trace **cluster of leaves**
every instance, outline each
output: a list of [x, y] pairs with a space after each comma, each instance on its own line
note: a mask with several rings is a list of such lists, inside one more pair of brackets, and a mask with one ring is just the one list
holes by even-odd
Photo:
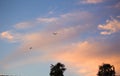
[[98, 76], [115, 76], [115, 69], [113, 65], [108, 64], [104, 64], [100, 66], [99, 67]]
[[63, 73], [66, 69], [64, 64], [58, 63], [55, 65], [51, 64], [51, 67], [50, 76], [64, 76]]

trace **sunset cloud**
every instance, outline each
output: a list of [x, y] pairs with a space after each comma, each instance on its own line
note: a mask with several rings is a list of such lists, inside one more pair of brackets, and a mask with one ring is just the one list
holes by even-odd
[[88, 4], [95, 4], [103, 2], [103, 0], [84, 0], [82, 1], [81, 2], [81, 3]]
[[15, 29], [21, 29], [21, 30], [33, 27], [37, 27], [36, 26], [38, 27], [46, 25], [48, 29], [49, 28], [52, 28], [52, 30], [55, 29], [55, 30], [60, 28], [64, 28], [64, 26], [71, 26], [76, 25], [80, 24], [78, 25], [83, 24], [81, 25], [85, 24], [83, 25], [87, 24], [85, 23], [89, 24], [94, 16], [92, 16], [94, 15], [90, 13], [85, 11], [77, 11], [75, 12], [76, 11], [62, 14], [52, 17], [41, 17], [37, 18], [30, 22], [31, 21], [21, 22], [14, 25]]
[[120, 2], [119, 2], [112, 7], [116, 8], [120, 8]]
[[63, 63], [67, 69], [64, 74], [66, 76], [96, 76], [100, 65], [104, 64], [102, 63], [107, 63], [115, 66], [116, 75], [120, 75], [120, 19], [120, 1], [118, 0], [69, 0], [71, 1], [65, 0], [56, 0], [52, 1], [48, 0], [43, 1], [39, 0], [29, 1], [24, 0], [18, 1], [10, 1], [8, 2], [4, 0], [2, 0], [1, 7], [0, 8], [2, 11], [0, 14], [0, 52], [1, 50], [0, 57], [0, 74], [6, 75], [27, 76], [46, 76], [49, 74], [50, 70], [50, 64], [55, 64], [58, 62]]
[[34, 23], [30, 22], [22, 22], [15, 24], [15, 26], [14, 27], [18, 29], [24, 29], [29, 28], [35, 25]]
[[[117, 63], [120, 63], [119, 58], [120, 56], [116, 53], [119, 53], [119, 50], [116, 51], [118, 52], [112, 53], [111, 52], [114, 50], [111, 50], [117, 47], [113, 47], [111, 43], [111, 45], [105, 44], [103, 46], [103, 43], [99, 42], [84, 41], [84, 42], [77, 43], [73, 45], [70, 46], [60, 53], [60, 51], [57, 55], [56, 53], [56, 60], [62, 61], [67, 63], [68, 65], [69, 63], [69, 67], [71, 66], [75, 66], [73, 67], [78, 69], [74, 71], [77, 71], [80, 75], [83, 74], [85, 76], [89, 76], [96, 75], [98, 70], [98, 66], [103, 63], [109, 63], [113, 65], [115, 65], [116, 69], [116, 72], [119, 74], [120, 69], [119, 68], [120, 65]], [[118, 44], [113, 44], [116, 45]], [[108, 51], [109, 53], [107, 53]]]
[[[92, 32], [92, 27], [88, 26], [88, 23], [90, 23], [93, 16], [93, 15], [87, 12], [76, 12], [72, 13], [69, 13], [63, 14], [58, 17], [44, 18], [38, 18], [38, 23], [49, 23], [48, 27], [51, 28], [50, 26], [56, 26], [58, 27], [55, 23], [59, 24], [62, 27], [52, 30], [43, 29], [45, 30], [43, 31], [39, 31], [30, 33], [20, 34], [16, 32], [3, 32], [2, 36], [6, 36], [3, 38], [12, 38], [13, 40], [20, 39], [18, 42], [22, 43], [21, 44], [15, 51], [4, 58], [0, 64], [1, 66], [2, 64], [4, 69], [9, 69], [27, 65], [28, 64], [33, 64], [41, 62], [58, 61], [60, 61], [67, 64], [66, 65], [71, 69], [71, 71], [79, 75], [90, 76], [96, 75], [97, 74], [98, 66], [104, 62], [105, 63], [110, 63], [115, 66], [118, 67], [120, 62], [119, 61], [119, 51], [120, 49], [116, 47], [119, 45], [120, 45], [119, 42], [115, 43], [114, 42], [108, 43], [106, 40], [106, 43], [105, 43], [101, 41], [92, 40], [94, 41], [87, 40], [83, 41], [79, 39], [79, 41], [75, 42], [68, 42], [71, 40], [77, 37], [80, 37], [80, 35], [91, 30]], [[105, 31], [103, 34], [101, 31], [101, 34], [108, 35], [109, 31], [111, 35], [113, 33], [120, 31], [119, 30], [119, 21], [115, 19], [111, 19], [113, 20], [108, 20], [107, 19], [106, 24], [100, 25], [98, 25], [98, 28]], [[32, 56], [27, 57], [24, 55], [28, 55], [30, 52], [33, 53]], [[30, 51], [29, 49], [31, 46], [34, 50], [35, 51]], [[116, 68], [117, 72], [117, 74], [120, 69], [118, 68]], [[74, 25], [69, 25], [69, 21], [70, 23], [74, 23]], [[82, 21], [86, 21], [81, 24], [78, 24], [82, 22]], [[52, 33], [56, 32], [57, 34], [55, 35]], [[113, 61], [109, 61], [110, 58]], [[37, 55], [33, 55], [36, 53], [37, 53]], [[24, 25], [24, 22], [23, 24], [20, 25]], [[26, 23], [25, 23], [26, 25], [28, 24]], [[88, 22], [87, 24], [85, 23]], [[114, 48], [114, 52], [113, 50]], [[108, 53], [109, 51], [109, 55]]]
[[1, 33], [0, 34], [0, 38], [4, 40], [7, 40], [9, 42], [21, 42], [22, 40], [22, 34], [12, 31], [5, 31]]
[[[49, 59], [58, 58], [58, 59], [60, 58], [56, 56], [58, 53], [59, 49], [63, 50], [64, 47], [63, 47], [66, 43], [69, 44], [69, 41], [77, 37], [83, 36], [81, 35], [86, 32], [87, 32], [93, 28], [88, 25], [93, 17], [92, 13], [86, 12], [76, 11], [78, 12], [74, 12], [62, 14], [57, 17], [45, 18], [43, 18], [41, 17], [36, 20], [38, 23], [38, 24], [40, 23], [44, 24], [49, 23], [46, 28], [55, 29], [53, 30], [44, 29], [44, 31], [37, 31], [30, 33], [24, 33], [19, 35], [21, 36], [17, 36], [21, 40], [17, 41], [22, 44], [12, 53], [7, 56], [3, 59], [1, 64], [6, 68], [10, 67], [9, 68], [22, 66], [27, 64], [31, 64], [35, 62], [38, 63], [36, 62], [42, 61], [41, 59], [42, 57], [44, 61], [45, 60], [52, 61]], [[23, 59], [24, 55], [29, 53], [29, 48], [32, 47], [34, 49], [33, 53], [38, 52], [37, 54], [41, 53], [40, 54], [40, 56], [37, 56], [26, 58]], [[55, 32], [58, 34], [56, 35], [52, 34]], [[48, 56], [47, 53], [50, 53]], [[56, 55], [52, 55], [55, 54], [56, 52]], [[43, 58], [45, 57], [46, 59]], [[16, 32], [15, 34], [17, 34]], [[59, 53], [61, 53], [60, 51]]]
[[[11, 66], [15, 68], [16, 67], [25, 66], [23, 65], [38, 63], [38, 62], [55, 61], [60, 61], [64, 63], [66, 63], [67, 67], [67, 68], [71, 69], [71, 71], [75, 72], [80, 75], [83, 74], [84, 76], [88, 76], [88, 75], [90, 76], [95, 75], [97, 74], [99, 65], [101, 65], [103, 63], [109, 63], [113, 65], [115, 65], [117, 74], [119, 74], [120, 69], [119, 68], [120, 65], [117, 63], [120, 63], [119, 58], [120, 56], [116, 53], [120, 53], [118, 52], [117, 52], [114, 54], [110, 53], [111, 52], [109, 51], [113, 51], [109, 49], [113, 48], [111, 49], [116, 48], [112, 46], [112, 44], [108, 46], [108, 44], [104, 44], [100, 42], [82, 41], [84, 42], [80, 42], [71, 44], [65, 46], [61, 46], [57, 49], [55, 49], [53, 48], [48, 50], [53, 50], [50, 52], [46, 50], [48, 52], [42, 53], [44, 54], [39, 56], [35, 56], [25, 59], [23, 59], [20, 61], [15, 62], [10, 65], [7, 65], [6, 69], [7, 68], [11, 68]], [[110, 52], [108, 53], [104, 53], [106, 52]]]
[[105, 35], [109, 35], [113, 33], [115, 33], [119, 31], [120, 31], [120, 21], [116, 20], [117, 19], [114, 19], [110, 20], [106, 20], [106, 24], [100, 25], [102, 24], [98, 25], [98, 27], [99, 29], [104, 30], [106, 31], [103, 31], [99, 34]]
[[117, 18], [120, 18], [120, 16], [117, 16]]
[[37, 18], [37, 21], [41, 23], [47, 23], [54, 22], [58, 19], [56, 18], [52, 17], [54, 18]]
[[[74, 38], [78, 35], [79, 36], [78, 34], [82, 34], [84, 31], [88, 31], [86, 30], [90, 28], [87, 26], [81, 27], [83, 26], [73, 26], [75, 27], [64, 28], [54, 31], [49, 31], [37, 32], [26, 34], [22, 34], [19, 36], [18, 36], [20, 40], [19, 40], [21, 44], [21, 46], [13, 53], [9, 55], [5, 58], [3, 59], [2, 63], [4, 64], [12, 60], [17, 60], [15, 59], [21, 57], [21, 55], [25, 54], [23, 53], [28, 53], [29, 47], [33, 47], [35, 51], [36, 50], [38, 51], [41, 50], [48, 50], [48, 48], [50, 52], [50, 48], [53, 47], [59, 48], [60, 47], [56, 45], [61, 45], [61, 43], [65, 44], [64, 43], [69, 41], [70, 40]], [[53, 32], [57, 32], [57, 35], [54, 35]]]
[[117, 9], [119, 11], [120, 6], [120, 2], [118, 2], [112, 5], [108, 6], [108, 8], [115, 9]]
[[36, 19], [38, 23], [46, 24], [47, 26], [47, 28], [54, 30], [58, 30], [62, 28], [70, 26], [69, 27], [76, 25], [85, 25], [86, 23], [89, 24], [94, 16], [90, 13], [89, 12], [81, 11], [75, 11], [77, 12], [72, 12], [61, 14], [55, 17], [52, 17], [48, 18], [50, 17], [43, 18], [41, 17]]
[[[20, 29], [23, 30], [27, 28], [34, 27], [37, 25], [38, 27], [42, 22], [42, 25], [43, 27], [45, 23], [47, 29], [43, 29], [45, 30], [44, 32], [40, 31], [29, 33], [21, 33], [13, 31], [11, 32], [6, 32], [6, 37], [4, 34], [4, 39], [5, 37], [10, 40], [10, 37], [13, 41], [26, 42], [30, 42], [34, 41], [34, 42], [38, 43], [39, 40], [41, 44], [44, 44], [45, 43], [45, 45], [48, 43], [52, 42], [53, 40], [53, 42], [57, 40], [58, 41], [64, 39], [70, 38], [70, 37], [72, 38], [78, 34], [88, 31], [89, 28], [89, 30], [93, 27], [91, 27], [87, 24], [91, 23], [91, 21], [94, 16], [90, 13], [89, 12], [77, 11], [78, 12], [74, 12], [62, 14], [56, 17], [49, 17], [51, 18], [47, 17], [45, 18], [39, 17], [41, 18], [35, 18], [37, 19], [31, 22], [21, 22], [14, 25], [16, 26], [13, 26], [17, 29], [16, 30]], [[52, 37], [52, 36], [54, 32], [57, 32], [58, 33], [57, 38]], [[48, 39], [46, 41], [47, 42], [43, 42], [43, 39]], [[50, 39], [49, 39], [46, 38], [50, 37]], [[50, 31], [47, 31], [48, 30]]]
[[6, 32], [2, 32], [0, 35], [1, 38], [4, 38], [8, 40], [12, 41], [14, 38], [10, 31], [4, 31]]

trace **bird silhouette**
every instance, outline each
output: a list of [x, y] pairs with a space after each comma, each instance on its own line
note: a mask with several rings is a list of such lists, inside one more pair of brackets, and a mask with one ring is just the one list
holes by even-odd
[[53, 35], [57, 35], [59, 33], [55, 32], [54, 31]]
[[28, 48], [31, 50], [32, 48], [33, 47]]

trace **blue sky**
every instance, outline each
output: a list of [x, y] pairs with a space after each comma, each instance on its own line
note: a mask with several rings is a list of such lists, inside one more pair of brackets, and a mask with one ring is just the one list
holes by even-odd
[[[59, 0], [5, 0], [0, 0], [0, 56], [0, 74], [2, 74], [28, 76], [38, 75], [47, 76], [49, 75], [50, 68], [50, 64], [55, 64], [58, 62], [60, 62], [66, 65], [67, 70], [65, 72], [65, 76], [92, 76], [97, 74], [98, 66], [102, 64], [103, 63], [109, 63], [115, 66], [116, 68], [116, 73], [120, 75], [120, 66], [119, 56], [120, 52], [120, 16], [120, 1], [118, 0], [63, 0], [65, 1]], [[52, 34], [54, 33], [58, 33], [56, 35]], [[31, 50], [28, 48], [32, 47], [32, 49]]]

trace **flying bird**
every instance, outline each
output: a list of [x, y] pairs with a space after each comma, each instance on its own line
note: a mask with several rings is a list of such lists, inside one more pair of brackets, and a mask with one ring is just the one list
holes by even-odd
[[57, 35], [59, 33], [55, 32], [54, 31], [53, 35]]
[[28, 48], [31, 50], [32, 48], [33, 47]]

